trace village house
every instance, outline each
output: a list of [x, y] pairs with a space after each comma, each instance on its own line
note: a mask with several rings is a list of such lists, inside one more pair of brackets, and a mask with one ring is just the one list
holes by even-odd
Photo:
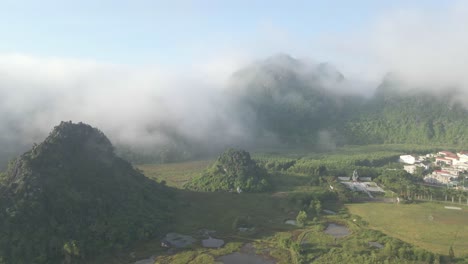
[[456, 157], [457, 155], [449, 151], [441, 151], [437, 153], [439, 156], [453, 156], [451, 157], [455, 156]]
[[451, 171], [441, 170], [437, 170], [432, 173], [432, 174], [425, 177], [424, 180], [425, 182], [439, 184], [448, 184], [452, 182], [458, 178], [458, 174], [455, 174]]
[[452, 161], [452, 165], [454, 165], [458, 163], [459, 161], [459, 160], [458, 156], [452, 157], [454, 156], [446, 156], [445, 158]]
[[454, 166], [457, 171], [460, 172], [464, 172], [468, 171], [468, 163], [458, 163], [458, 164]]
[[440, 165], [452, 165], [453, 161], [454, 160], [442, 157], [437, 157], [435, 160], [435, 164]]

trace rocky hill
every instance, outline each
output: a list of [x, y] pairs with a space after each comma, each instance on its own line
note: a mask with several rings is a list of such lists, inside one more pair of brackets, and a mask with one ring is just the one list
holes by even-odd
[[115, 155], [113, 146], [106, 136], [97, 129], [82, 123], [61, 122], [44, 141], [16, 159], [2, 176], [0, 182], [0, 263], [59, 263], [77, 261], [84, 261], [96, 254], [115, 249], [120, 249], [135, 241], [155, 236], [160, 232], [171, 217], [170, 208], [172, 193], [169, 189], [150, 180], [133, 168], [131, 164]]
[[267, 173], [265, 169], [258, 166], [254, 160], [252, 160], [249, 153], [243, 150], [238, 150], [230, 148], [218, 157], [217, 161], [198, 177], [189, 182], [186, 186], [189, 189], [205, 191], [235, 191], [240, 190], [250, 192], [263, 191], [269, 188], [269, 183], [267, 179]]

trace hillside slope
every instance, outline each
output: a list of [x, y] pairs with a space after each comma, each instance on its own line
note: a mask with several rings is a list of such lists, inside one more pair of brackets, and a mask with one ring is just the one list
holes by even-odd
[[81, 123], [61, 122], [42, 143], [34, 147], [13, 162], [1, 179], [0, 188], [0, 259], [7, 263], [62, 263], [65, 259], [69, 262], [74, 259], [82, 260], [105, 251], [124, 247], [135, 241], [157, 235], [171, 217], [170, 207], [172, 194], [170, 190], [148, 179], [128, 163], [114, 154], [113, 146], [104, 134], [91, 126]]

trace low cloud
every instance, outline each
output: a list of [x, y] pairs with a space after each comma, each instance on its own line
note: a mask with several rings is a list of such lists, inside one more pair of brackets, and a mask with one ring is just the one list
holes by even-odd
[[468, 22], [468, 4], [462, 1], [449, 4], [436, 10], [429, 8], [417, 8], [411, 7], [394, 9], [382, 14], [376, 14], [376, 19], [366, 27], [338, 36], [334, 36], [322, 41], [322, 46], [327, 46], [326, 52], [336, 59], [336, 65], [349, 77], [371, 82], [377, 85], [387, 73], [391, 72], [393, 77], [399, 80], [400, 85], [394, 88], [405, 91], [420, 90], [438, 93], [446, 93], [448, 89], [458, 90], [465, 98], [459, 97], [464, 103], [468, 103], [468, 76], [467, 72], [468, 50], [468, 32], [465, 27]]
[[[237, 67], [233, 58], [224, 63], [220, 60], [201, 63], [199, 68], [193, 68], [188, 71], [172, 71], [153, 66], [133, 67], [80, 60], [55, 58], [44, 58], [21, 55], [0, 55], [0, 115], [1, 133], [4, 140], [28, 144], [42, 140], [52, 128], [62, 120], [83, 121], [98, 127], [108, 134], [114, 142], [128, 144], [145, 146], [153, 144], [161, 144], [167, 141], [168, 133], [176, 132], [184, 136], [198, 140], [206, 139], [209, 134], [213, 136], [212, 140], [217, 140], [217, 134], [234, 137], [243, 137], [243, 129], [234, 116], [227, 115], [225, 98], [220, 87], [224, 87], [229, 72], [235, 71], [228, 66]], [[223, 64], [224, 68], [212, 66]]]

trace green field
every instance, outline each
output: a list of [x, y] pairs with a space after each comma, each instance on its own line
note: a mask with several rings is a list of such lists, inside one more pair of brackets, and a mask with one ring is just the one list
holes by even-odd
[[468, 208], [462, 205], [462, 210], [453, 210], [445, 209], [443, 204], [436, 203], [400, 204], [365, 203], [361, 204], [351, 204], [347, 205], [351, 213], [360, 216], [369, 223], [369, 227], [383, 232], [386, 234], [431, 251], [443, 254], [447, 254], [451, 245], [452, 245], [456, 256], [468, 255]]
[[144, 174], [149, 178], [158, 181], [158, 182], [165, 181], [167, 185], [178, 188], [182, 188], [185, 183], [189, 181], [193, 177], [197, 175], [214, 161], [208, 160], [204, 160], [202, 161], [194, 161], [178, 163], [158, 164], [150, 164], [138, 165], [137, 168], [143, 171]]

